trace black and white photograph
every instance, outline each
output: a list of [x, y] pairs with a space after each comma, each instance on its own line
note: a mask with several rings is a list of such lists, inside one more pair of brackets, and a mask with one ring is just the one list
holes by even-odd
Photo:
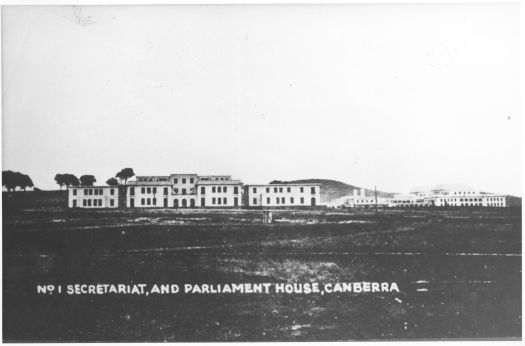
[[2, 184], [2, 339], [3, 343], [170, 342], [457, 341], [522, 341], [522, 158], [520, 2], [359, 2], [352, 3], [104, 4], [2, 4], [1, 11]]

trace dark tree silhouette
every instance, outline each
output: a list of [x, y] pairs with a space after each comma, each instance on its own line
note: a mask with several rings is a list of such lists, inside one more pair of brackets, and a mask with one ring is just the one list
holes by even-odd
[[81, 186], [94, 186], [92, 185], [96, 182], [96, 178], [92, 175], [82, 175], [80, 178], [80, 182]]
[[16, 173], [12, 171], [8, 170], [9, 171], [3, 171], [2, 174], [2, 182], [3, 186], [5, 186], [8, 192], [14, 191], [16, 189], [17, 183]]
[[34, 187], [33, 182], [29, 176], [21, 173], [8, 170], [2, 172], [2, 176], [3, 186], [5, 186], [8, 192], [15, 191], [17, 187], [25, 191], [29, 187]]
[[110, 186], [114, 186], [118, 185], [118, 183], [117, 179], [116, 179], [112, 177], [113, 178], [108, 179], [106, 182], [106, 184]]
[[60, 186], [60, 190], [62, 190], [62, 187], [65, 185], [64, 174], [56, 174], [54, 180], [55, 178], [56, 183]]
[[17, 179], [18, 183], [17, 183], [20, 188], [24, 191], [29, 187], [34, 187], [34, 185], [31, 178], [27, 175], [23, 174], [20, 174]]
[[63, 174], [64, 179], [64, 183], [69, 189], [69, 186], [79, 186], [80, 184], [79, 180], [78, 179], [75, 175], [71, 174]]
[[135, 175], [132, 168], [125, 168], [116, 174], [116, 177], [120, 179], [122, 181], [123, 179], [125, 185], [127, 184], [127, 180]]

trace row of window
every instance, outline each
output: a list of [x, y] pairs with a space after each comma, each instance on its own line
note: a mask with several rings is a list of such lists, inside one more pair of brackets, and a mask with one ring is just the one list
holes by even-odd
[[[187, 178], [181, 178], [181, 182], [182, 184], [186, 184], [187, 182]], [[173, 180], [173, 184], [178, 184], [179, 179], [178, 178], [174, 178]], [[194, 178], [189, 178], [189, 183], [192, 184], [194, 183]]]
[[226, 205], [227, 203], [227, 198], [223, 197], [225, 198], [212, 198], [212, 204], [214, 205], [218, 204], [216, 205]]
[[141, 204], [142, 206], [147, 205], [157, 205], [157, 199], [155, 198], [141, 198]]
[[165, 182], [169, 181], [169, 179], [165, 177], [160, 177], [146, 178], [140, 177], [142, 178], [138, 178], [137, 181], [142, 182]]
[[[282, 187], [273, 187], [273, 192], [276, 193], [282, 193], [284, 192], [284, 188]], [[252, 191], [254, 194], [257, 193], [258, 189], [257, 187], [252, 187]], [[271, 189], [270, 187], [266, 187], [265, 189], [266, 193], [270, 193]], [[311, 187], [311, 193], [314, 194], [316, 193], [315, 187]], [[286, 187], [286, 192], [289, 193], [291, 192], [291, 187]], [[300, 193], [304, 193], [304, 187], [300, 187]]]
[[[459, 202], [482, 202], [482, 198], [481, 197], [479, 198], [461, 198], [460, 197]], [[492, 201], [496, 201], [500, 202], [503, 201], [503, 198], [499, 197], [495, 197], [491, 198], [487, 198], [487, 201], [494, 202]], [[443, 203], [444, 201], [449, 202], [457, 202], [458, 199], [456, 198], [449, 198], [447, 199], [443, 199], [439, 200]]]
[[[276, 197], [275, 199], [275, 203], [278, 204], [286, 204], [286, 200], [285, 197]], [[289, 200], [290, 200], [289, 204], [294, 204], [295, 202], [295, 201], [294, 197], [290, 197]], [[266, 199], [266, 204], [271, 204], [271, 199], [272, 198], [268, 197]], [[253, 204], [257, 206], [258, 200], [257, 198], [253, 198]], [[300, 204], [304, 204], [304, 199], [302, 196], [300, 199]]]
[[[212, 193], [227, 193], [228, 191], [228, 190], [227, 186], [212, 186], [211, 191], [212, 189]], [[236, 194], [240, 193], [239, 192], [239, 187], [237, 186], [236, 185], [233, 189], [233, 193]], [[205, 194], [205, 190], [206, 191], [204, 186], [201, 186], [201, 194]]]
[[[141, 187], [141, 194], [152, 194], [150, 193], [156, 194], [157, 192], [157, 188], [155, 187]], [[134, 187], [130, 187], [130, 195], [135, 195], [135, 189]], [[168, 195], [168, 187], [164, 187], [163, 190], [164, 195]]]
[[[101, 199], [84, 199], [82, 202], [84, 207], [98, 206], [101, 207], [103, 203], [103, 200]], [[114, 199], [110, 199], [109, 202], [110, 202], [110, 206], [114, 206], [115, 201]], [[74, 203], [73, 207], [76, 207], [76, 201], [75, 199], [73, 205]]]
[[[102, 188], [98, 188], [94, 189], [92, 188], [90, 189], [83, 189], [84, 193], [84, 195], [103, 195], [103, 190]], [[113, 195], [114, 195], [115, 189], [111, 188], [110, 190], [110, 194]], [[73, 189], [73, 195], [77, 195], [77, 189]]]

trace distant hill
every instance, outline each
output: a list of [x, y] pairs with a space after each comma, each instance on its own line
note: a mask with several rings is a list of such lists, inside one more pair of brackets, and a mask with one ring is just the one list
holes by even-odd
[[[335, 199], [348, 195], [352, 195], [354, 189], [361, 189], [360, 187], [352, 185], [347, 184], [339, 181], [326, 179], [302, 179], [304, 180], [284, 181], [273, 180], [270, 184], [276, 184], [280, 183], [285, 184], [302, 184], [315, 183], [321, 185], [321, 202], [329, 202]], [[379, 197], [393, 197], [394, 193], [383, 192], [378, 190], [376, 195]], [[374, 190], [365, 189], [365, 195], [368, 197], [374, 197]]]

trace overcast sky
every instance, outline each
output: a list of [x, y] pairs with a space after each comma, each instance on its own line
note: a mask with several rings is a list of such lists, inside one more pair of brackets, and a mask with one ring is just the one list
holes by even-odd
[[274, 179], [326, 178], [385, 191], [404, 192], [415, 186], [448, 183], [467, 183], [480, 190], [521, 195], [521, 142], [519, 31], [519, 4], [357, 5], [171, 6], [3, 7], [2, 21], [3, 168], [30, 174], [36, 186], [45, 189], [58, 188], [53, 179], [56, 173], [93, 174], [101, 184], [123, 167], [132, 167], [138, 175], [166, 175], [173, 173], [230, 174], [246, 183], [266, 183]]

